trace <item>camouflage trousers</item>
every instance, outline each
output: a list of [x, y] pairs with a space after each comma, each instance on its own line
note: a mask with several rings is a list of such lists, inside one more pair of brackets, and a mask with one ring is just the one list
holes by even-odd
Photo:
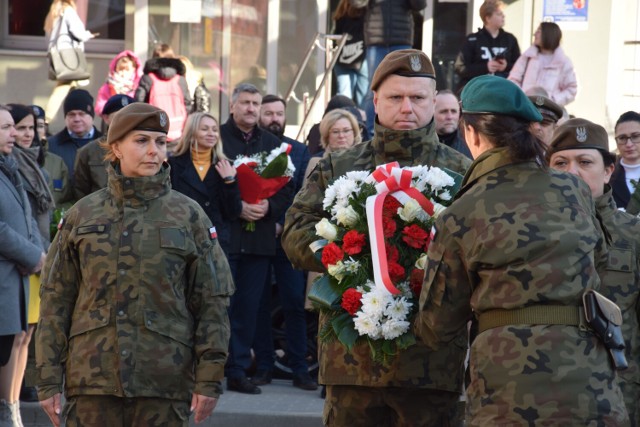
[[189, 402], [157, 398], [140, 397], [136, 398], [124, 398], [113, 396], [100, 396], [82, 395], [69, 398], [65, 403], [62, 414], [62, 425], [69, 427], [174, 427], [189, 427]]
[[324, 425], [331, 427], [369, 427], [373, 426], [384, 427], [457, 427], [461, 425], [461, 415], [465, 412], [459, 410], [459, 394], [445, 391], [414, 388], [376, 387], [369, 387], [345, 385], [327, 385], [323, 417]]

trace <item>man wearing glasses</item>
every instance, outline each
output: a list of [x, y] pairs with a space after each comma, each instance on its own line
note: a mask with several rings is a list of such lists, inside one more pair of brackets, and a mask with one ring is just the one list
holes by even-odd
[[623, 208], [629, 213], [637, 216], [640, 212], [640, 188], [637, 184], [640, 180], [640, 114], [633, 111], [629, 111], [622, 114], [617, 121], [615, 127], [615, 139], [619, 155], [611, 181], [611, 185], [613, 189], [613, 196], [618, 208]]

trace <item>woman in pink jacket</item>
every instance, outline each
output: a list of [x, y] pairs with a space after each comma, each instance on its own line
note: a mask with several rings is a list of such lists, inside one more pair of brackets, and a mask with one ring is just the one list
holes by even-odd
[[133, 97], [139, 81], [142, 75], [142, 63], [135, 53], [129, 50], [125, 50], [116, 55], [109, 64], [109, 73], [105, 82], [99, 90], [96, 100], [95, 109], [96, 114], [101, 115], [105, 104], [111, 96], [118, 94], [124, 94]]
[[577, 91], [577, 82], [575, 72], [571, 61], [559, 46], [562, 35], [560, 28], [556, 23], [548, 22], [542, 22], [534, 34], [534, 44], [521, 55], [514, 65], [507, 79], [514, 82], [526, 92], [532, 87], [543, 87], [548, 93], [550, 98], [556, 103], [562, 106], [567, 105], [575, 99]]

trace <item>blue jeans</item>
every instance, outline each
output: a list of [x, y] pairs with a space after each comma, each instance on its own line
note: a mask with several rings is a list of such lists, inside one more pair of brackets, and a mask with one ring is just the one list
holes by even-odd
[[[369, 82], [371, 82], [376, 69], [385, 56], [389, 53], [397, 50], [406, 49], [410, 49], [411, 45], [395, 45], [391, 46], [367, 46], [366, 57], [369, 75]], [[370, 89], [364, 103], [364, 110], [366, 111], [367, 119], [367, 128], [372, 136], [374, 135], [374, 131], [375, 109], [373, 103], [373, 93]]]
[[263, 293], [268, 276], [270, 257], [250, 255], [231, 254], [228, 258], [236, 289], [231, 299], [228, 311], [230, 324], [229, 354], [225, 368], [226, 378], [240, 378], [246, 376], [246, 371], [251, 365], [252, 361], [251, 352], [256, 326], [256, 320], [259, 309], [261, 297]]
[[337, 88], [337, 94], [346, 96], [352, 99], [359, 108], [364, 108], [364, 101], [369, 90], [369, 76], [367, 63], [365, 59], [359, 69], [355, 69], [347, 68], [339, 64], [335, 64], [334, 71], [336, 76]]
[[[286, 352], [290, 367], [294, 374], [306, 373], [308, 369], [306, 358], [307, 352], [307, 338], [306, 315], [304, 308], [305, 292], [306, 285], [303, 271], [294, 269], [281, 246], [279, 237], [276, 241], [276, 254], [271, 260], [271, 266], [275, 274], [281, 308], [283, 312], [285, 324], [285, 332], [287, 347]], [[271, 280], [268, 280], [263, 292], [259, 308], [253, 348], [256, 356], [256, 369], [264, 371], [273, 371], [275, 357], [272, 333], [271, 304]]]

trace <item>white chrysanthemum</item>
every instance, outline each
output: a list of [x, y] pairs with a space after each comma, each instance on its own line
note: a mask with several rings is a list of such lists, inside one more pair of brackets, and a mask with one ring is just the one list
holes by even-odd
[[385, 309], [384, 314], [387, 318], [398, 320], [405, 320], [413, 304], [410, 302], [404, 297], [395, 298]]
[[426, 253], [423, 253], [416, 261], [414, 265], [416, 267], [415, 268], [424, 270], [426, 267], [428, 258]]
[[352, 274], [357, 273], [361, 266], [360, 262], [354, 260], [350, 256], [349, 260], [344, 261], [345, 268], [348, 273]]
[[361, 300], [362, 302], [362, 311], [369, 314], [377, 317], [381, 317], [388, 304], [393, 301], [393, 297], [389, 292], [385, 291], [381, 291], [377, 288], [373, 288], [371, 291], [364, 294]]
[[360, 183], [365, 181], [371, 173], [367, 171], [351, 171], [346, 173], [347, 178]]
[[445, 187], [452, 186], [454, 185], [454, 180], [451, 176], [441, 169], [436, 167], [431, 167], [426, 177], [426, 182], [436, 191]]
[[387, 340], [392, 340], [397, 338], [407, 332], [410, 326], [410, 322], [401, 320], [389, 319], [382, 323], [381, 327], [382, 337]]
[[338, 223], [346, 227], [352, 227], [356, 225], [360, 217], [356, 211], [349, 205], [349, 206], [339, 209], [336, 213], [336, 219]]
[[337, 237], [337, 229], [335, 225], [331, 223], [328, 219], [324, 218], [315, 225], [316, 234], [321, 237], [330, 241], [334, 241]]
[[337, 188], [332, 185], [325, 190], [325, 192], [323, 202], [323, 209], [329, 211], [335, 200], [336, 196], [336, 189]]
[[359, 311], [353, 319], [355, 328], [358, 333], [362, 336], [366, 335], [374, 339], [380, 338], [381, 336], [380, 324], [378, 320], [363, 312]]
[[348, 201], [351, 196], [359, 192], [359, 185], [355, 181], [342, 177], [337, 180], [335, 184], [338, 187], [336, 192], [338, 200], [339, 199]]
[[327, 270], [328, 274], [332, 276], [338, 280], [339, 283], [343, 280], [346, 273], [347, 272], [344, 264], [343, 261], [339, 261], [335, 264], [332, 264], [328, 265]]
[[446, 201], [447, 201], [451, 200], [452, 196], [449, 190], [445, 190], [438, 194], [438, 196], [441, 200]]

